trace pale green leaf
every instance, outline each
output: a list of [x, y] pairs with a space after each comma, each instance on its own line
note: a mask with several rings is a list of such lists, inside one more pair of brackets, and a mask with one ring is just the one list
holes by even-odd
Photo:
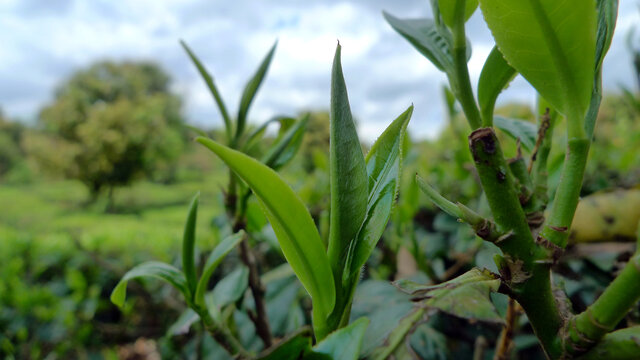
[[480, 75], [478, 83], [478, 101], [484, 125], [491, 126], [493, 117], [494, 108], [498, 95], [504, 90], [517, 74], [516, 70], [508, 64], [496, 46], [495, 45], [486, 60]]
[[151, 261], [139, 265], [128, 271], [122, 278], [113, 290], [110, 298], [112, 302], [119, 307], [123, 306], [126, 296], [126, 288], [129, 280], [144, 277], [153, 277], [164, 280], [172, 285], [183, 294], [188, 299], [190, 292], [185, 278], [182, 272], [173, 266], [161, 262]]
[[442, 33], [432, 19], [399, 19], [383, 11], [384, 17], [393, 28], [396, 31], [414, 46], [420, 53], [426, 57], [440, 70], [449, 73], [453, 68], [453, 59], [451, 53], [451, 41], [448, 35]]
[[537, 126], [529, 121], [507, 118], [500, 116], [494, 116], [494, 125], [499, 129], [514, 139], [519, 139], [522, 146], [529, 151], [532, 151], [535, 146], [537, 138]]
[[277, 40], [267, 54], [261, 63], [258, 69], [254, 75], [246, 85], [241, 98], [238, 113], [236, 129], [236, 138], [242, 136], [246, 124], [248, 112], [251, 104], [259, 88], [263, 81], [272, 59], [277, 45]]
[[242, 231], [227, 237], [224, 239], [217, 245], [209, 256], [204, 266], [202, 274], [198, 282], [195, 294], [195, 302], [199, 305], [205, 305], [204, 297], [210, 278], [217, 267], [228, 253], [241, 241], [246, 234]]
[[227, 136], [230, 139], [231, 136], [232, 124], [222, 97], [221, 97], [212, 77], [197, 57], [188, 46], [185, 42], [181, 40], [180, 43], [185, 50], [197, 69], [215, 100], [224, 122]]
[[226, 147], [209, 139], [200, 137], [196, 140], [204, 145], [217, 155], [242, 179], [246, 182], [263, 205], [266, 215], [273, 227], [285, 257], [313, 300], [314, 320], [323, 321], [333, 308], [335, 300], [335, 293], [333, 277], [321, 238], [307, 209], [302, 202], [276, 172], [262, 163], [239, 152]]
[[550, 103], [573, 122], [569, 129], [581, 131], [583, 118], [589, 105], [594, 75], [594, 67], [596, 28], [595, 0], [480, 0], [480, 5], [485, 19], [501, 52], [509, 63]]

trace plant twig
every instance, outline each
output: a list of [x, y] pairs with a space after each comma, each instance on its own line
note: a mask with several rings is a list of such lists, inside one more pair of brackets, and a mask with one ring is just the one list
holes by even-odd
[[505, 322], [505, 325], [501, 332], [495, 351], [494, 360], [506, 360], [510, 359], [511, 351], [513, 347], [513, 341], [514, 329], [518, 316], [517, 305], [515, 301], [511, 298], [509, 298]]

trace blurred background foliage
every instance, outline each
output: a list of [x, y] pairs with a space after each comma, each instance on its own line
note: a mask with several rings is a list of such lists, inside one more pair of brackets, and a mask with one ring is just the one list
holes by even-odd
[[[145, 260], [159, 260], [180, 265], [180, 239], [188, 201], [197, 190], [202, 192], [198, 228], [198, 252], [201, 259], [231, 230], [225, 219], [220, 188], [225, 185], [227, 170], [220, 161], [188, 139], [193, 136], [180, 113], [182, 100], [171, 92], [171, 80], [161, 68], [151, 62], [104, 62], [77, 71], [59, 87], [52, 102], [43, 108], [35, 125], [22, 124], [0, 116], [0, 356], [7, 359], [132, 359], [147, 358], [224, 359], [229, 357], [211, 338], [190, 322], [173, 290], [154, 281], [130, 284], [130, 297], [121, 313], [107, 297], [125, 270]], [[388, 281], [403, 278], [435, 283], [450, 279], [477, 265], [494, 270], [495, 247], [476, 238], [468, 228], [435, 208], [417, 188], [413, 175], [419, 173], [442, 193], [481, 212], [487, 210], [466, 146], [468, 127], [446, 88], [442, 96], [447, 105], [447, 125], [436, 139], [406, 141], [404, 170], [398, 203], [391, 222], [368, 263], [354, 301], [353, 319], [366, 314], [372, 321], [363, 344], [369, 356], [414, 309], [406, 296], [395, 289]], [[634, 188], [640, 183], [640, 99], [637, 90], [622, 89], [605, 97], [601, 108], [582, 195]], [[282, 257], [273, 233], [255, 200], [249, 201], [248, 226], [267, 289], [267, 309], [275, 337], [282, 337], [310, 321], [310, 301]], [[415, 355], [424, 359], [468, 358], [474, 347], [487, 346], [484, 357], [488, 359], [501, 327], [495, 324], [473, 323], [444, 314], [430, 314], [427, 321], [413, 328], [406, 340], [393, 354], [400, 360]], [[328, 176], [329, 114], [322, 110], [312, 111], [301, 149], [282, 174], [307, 205], [323, 236], [327, 236], [329, 213], [329, 180]], [[575, 245], [556, 270], [557, 281], [579, 307], [589, 304], [611, 280], [631, 249], [627, 243], [609, 242], [595, 250]], [[220, 287], [217, 300], [226, 304], [224, 315], [248, 348], [259, 351], [261, 345], [244, 310], [252, 307], [244, 268], [234, 251], [214, 276]], [[533, 359], [542, 355], [525, 317], [521, 316], [515, 339], [514, 358]], [[499, 115], [535, 123], [538, 115], [525, 104], [507, 104], [496, 110]], [[550, 182], [555, 182], [564, 157], [560, 125], [549, 162]], [[507, 156], [517, 156], [518, 142], [501, 133]], [[506, 308], [506, 298], [497, 294], [492, 299], [503, 316]], [[639, 310], [628, 317], [627, 322], [640, 321]], [[208, 129], [209, 136], [220, 138], [220, 129]], [[258, 155], [266, 147], [264, 143], [251, 150]]]

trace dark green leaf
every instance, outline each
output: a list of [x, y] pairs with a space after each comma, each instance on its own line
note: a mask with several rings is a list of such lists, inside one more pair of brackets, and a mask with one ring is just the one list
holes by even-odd
[[236, 151], [219, 144], [209, 139], [200, 137], [196, 139], [216, 154], [241, 178], [248, 184], [262, 204], [266, 215], [275, 231], [284, 255], [305, 288], [310, 294], [313, 300], [314, 324], [324, 321], [333, 308], [335, 301], [335, 293], [333, 277], [321, 238], [308, 211], [302, 202], [276, 172], [256, 160]]
[[235, 270], [226, 276], [216, 284], [212, 292], [212, 299], [214, 304], [219, 307], [223, 307], [236, 301], [241, 298], [247, 288], [249, 271], [247, 267], [243, 265], [239, 265]]
[[191, 202], [184, 230], [183, 240], [182, 261], [183, 270], [189, 288], [192, 294], [194, 294], [197, 286], [197, 277], [194, 259], [195, 256], [194, 251], [195, 242], [196, 224], [199, 196], [199, 192], [193, 198]]
[[[465, 0], [438, 0], [438, 4], [440, 12], [444, 21], [446, 25], [452, 28], [455, 22], [455, 18], [456, 8], [460, 2]], [[475, 11], [478, 5], [478, 0], [466, 0], [464, 4], [465, 8], [464, 13], [464, 20], [467, 21]]]
[[508, 64], [496, 46], [495, 45], [486, 60], [480, 75], [478, 83], [478, 101], [483, 121], [485, 126], [490, 126], [493, 119], [493, 112], [498, 95], [503, 91], [517, 74], [516, 70]]
[[194, 300], [199, 305], [205, 305], [204, 297], [210, 278], [217, 267], [228, 253], [241, 241], [246, 234], [242, 231], [226, 238], [217, 245], [208, 258], [204, 266], [202, 275], [198, 282]]
[[369, 358], [376, 360], [384, 360], [389, 358], [390, 356], [398, 347], [403, 342], [405, 338], [415, 326], [418, 322], [423, 320], [424, 309], [416, 308], [407, 316], [401, 319], [398, 324], [389, 334], [382, 345], [378, 347], [374, 350]]
[[126, 296], [126, 289], [128, 281], [136, 278], [145, 277], [153, 277], [161, 279], [171, 284], [185, 296], [185, 298], [189, 298], [190, 291], [189, 291], [187, 283], [182, 272], [176, 268], [165, 263], [152, 261], [141, 264], [128, 271], [123, 277], [113, 290], [110, 298], [112, 302], [119, 307], [123, 306]]
[[349, 273], [344, 272], [343, 282], [353, 276], [358, 276], [360, 268], [365, 264], [383, 233], [389, 219], [398, 191], [403, 158], [402, 147], [407, 125], [412, 115], [413, 105], [393, 121], [373, 145], [366, 158], [368, 185], [368, 194], [366, 216], [359, 231], [355, 242], [349, 252], [347, 261]]
[[221, 97], [212, 77], [207, 71], [200, 61], [183, 40], [179, 41], [194, 64], [205, 82], [211, 93], [212, 94], [224, 121], [226, 131], [228, 139], [231, 139], [232, 124], [222, 97]]
[[276, 144], [273, 144], [262, 159], [262, 162], [268, 166], [276, 170], [285, 165], [292, 159], [301, 146], [309, 116], [308, 114], [298, 121], [276, 140]]
[[522, 120], [507, 118], [500, 116], [494, 116], [494, 125], [499, 129], [514, 139], [519, 139], [522, 146], [530, 152], [534, 149], [537, 137], [537, 129], [536, 125], [530, 122]]
[[364, 219], [367, 207], [367, 171], [364, 156], [362, 152], [351, 113], [341, 65], [341, 48], [338, 43], [333, 64], [331, 85], [330, 130], [330, 184], [331, 192], [330, 231], [328, 249], [328, 256], [337, 282], [345, 269], [347, 252], [354, 241]]
[[323, 340], [313, 347], [314, 354], [305, 358], [305, 360], [318, 359], [313, 355], [320, 354], [324, 354], [335, 360], [357, 360], [358, 358], [363, 338], [370, 321], [366, 318], [360, 318], [352, 323], [348, 326], [340, 329], [330, 334]]
[[242, 136], [246, 123], [248, 111], [251, 104], [265, 76], [268, 69], [277, 45], [277, 41], [276, 41], [265, 57], [254, 75], [246, 85], [241, 98], [239, 108], [236, 131], [236, 138]]
[[423, 285], [407, 280], [399, 280], [394, 283], [401, 290], [413, 296], [413, 301], [422, 301], [424, 305], [459, 317], [473, 320], [493, 322], [503, 322], [490, 298], [490, 293], [497, 291], [501, 281], [498, 276], [485, 269], [475, 268], [452, 280], [436, 285]]
[[304, 359], [304, 356], [311, 352], [312, 333], [310, 327], [303, 327], [302, 329], [282, 340], [268, 349], [259, 356], [256, 360], [297, 360]]
[[485, 19], [500, 50], [508, 62], [534, 86], [539, 93], [557, 109], [568, 117], [571, 132], [583, 132], [583, 119], [589, 105], [594, 74], [595, 38], [596, 30], [596, 14], [594, 1], [575, 0], [556, 1], [552, 0], [511, 1], [497, 0], [480, 0], [480, 5]]
[[453, 68], [453, 59], [451, 53], [451, 42], [447, 36], [442, 34], [432, 19], [399, 19], [383, 11], [383, 14], [388, 23], [402, 36], [408, 41], [422, 54], [426, 57], [440, 70], [449, 73]]

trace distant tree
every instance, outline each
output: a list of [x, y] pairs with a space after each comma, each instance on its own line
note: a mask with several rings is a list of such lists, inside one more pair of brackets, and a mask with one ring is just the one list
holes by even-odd
[[0, 178], [2, 178], [20, 162], [23, 160], [23, 153], [20, 146], [20, 141], [22, 134], [23, 126], [16, 122], [10, 122], [4, 115], [0, 108]]
[[304, 168], [307, 173], [311, 173], [316, 167], [318, 161], [322, 161], [323, 158], [328, 158], [329, 139], [330, 135], [329, 124], [329, 115], [328, 111], [316, 111], [310, 113], [310, 116], [305, 135], [301, 149], [301, 154]]
[[105, 189], [109, 189], [110, 205], [114, 187], [128, 184], [135, 179], [144, 175], [155, 176], [159, 169], [167, 170], [183, 150], [186, 137], [180, 112], [181, 100], [169, 91], [170, 77], [156, 64], [144, 62], [99, 62], [74, 74], [57, 89], [53, 103], [41, 110], [39, 117], [40, 132], [32, 134], [24, 141], [30, 153], [44, 167], [68, 178], [77, 179], [88, 187], [91, 203]]

